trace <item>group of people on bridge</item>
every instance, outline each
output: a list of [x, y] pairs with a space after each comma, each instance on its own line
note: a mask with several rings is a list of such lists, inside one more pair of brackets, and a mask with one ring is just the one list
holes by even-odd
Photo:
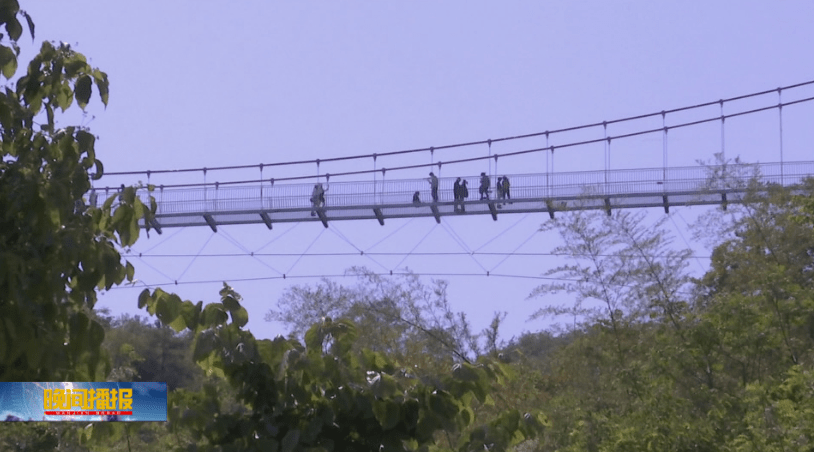
[[[458, 177], [453, 185], [454, 209], [456, 213], [465, 213], [464, 201], [469, 197], [468, 184], [467, 180]], [[510, 183], [507, 176], [503, 176], [498, 178], [496, 186], [497, 194], [499, 200], [511, 199], [510, 192]], [[489, 176], [483, 171], [480, 176], [480, 181], [479, 190], [480, 200], [488, 200], [491, 192], [491, 182]], [[430, 171], [428, 180], [431, 190], [432, 202], [438, 202], [439, 198], [438, 194], [439, 184], [438, 177]], [[421, 204], [420, 194], [417, 190], [413, 196], [413, 204]], [[498, 208], [502, 207], [501, 203]]]
[[[453, 185], [454, 209], [455, 213], [465, 213], [464, 201], [469, 197], [468, 181], [458, 176]], [[310, 200], [312, 207], [311, 216], [316, 216], [317, 211], [325, 207], [326, 203], [325, 198], [325, 192], [328, 190], [320, 183], [316, 183], [313, 188]], [[502, 176], [497, 179], [496, 187], [498, 200], [502, 201], [506, 199], [511, 199], [510, 192], [510, 184], [508, 176]], [[480, 176], [480, 181], [479, 190], [480, 200], [490, 200], [491, 184], [490, 177], [483, 171]], [[430, 185], [431, 191], [432, 202], [438, 202], [439, 179], [431, 171], [427, 179]], [[412, 202], [417, 205], [421, 205], [420, 192], [416, 191], [413, 196]], [[496, 207], [501, 208], [503, 204], [500, 204]]]

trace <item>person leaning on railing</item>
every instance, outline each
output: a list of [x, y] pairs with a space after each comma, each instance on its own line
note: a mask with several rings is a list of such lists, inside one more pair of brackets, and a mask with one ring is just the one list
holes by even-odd
[[428, 180], [431, 186], [431, 195], [434, 202], [438, 202], [438, 192], [439, 182], [437, 176], [435, 176], [433, 172], [430, 171]]

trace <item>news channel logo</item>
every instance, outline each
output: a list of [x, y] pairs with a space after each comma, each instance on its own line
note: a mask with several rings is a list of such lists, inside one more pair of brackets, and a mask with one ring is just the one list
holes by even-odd
[[0, 421], [126, 421], [141, 422], [148, 421], [167, 422], [167, 387], [166, 382], [0, 382]]

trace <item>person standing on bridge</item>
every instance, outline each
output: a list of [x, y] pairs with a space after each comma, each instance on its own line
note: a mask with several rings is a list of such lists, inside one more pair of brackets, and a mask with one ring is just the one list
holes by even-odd
[[325, 190], [320, 182], [313, 187], [311, 200], [313, 209], [311, 212], [311, 216], [316, 216], [316, 209], [321, 209], [325, 204], [325, 199], [324, 194]]
[[461, 196], [460, 209], [461, 213], [465, 213], [465, 207], [464, 202], [469, 195], [467, 184], [468, 184], [467, 180], [463, 180], [460, 190]]
[[479, 192], [480, 196], [480, 200], [487, 199], [488, 201], [489, 197], [490, 182], [489, 175], [488, 177], [484, 171], [481, 174]]
[[[510, 193], [510, 183], [508, 177], [504, 175], [502, 179], [503, 179], [503, 185], [502, 183], [504, 198], [507, 199], [511, 200]], [[511, 202], [508, 204], [512, 204]]]
[[453, 187], [454, 203], [454, 211], [456, 214], [459, 210], [459, 207], [463, 198], [462, 194], [462, 190], [461, 179], [459, 176], [454, 183]]
[[430, 171], [428, 180], [431, 186], [431, 194], [433, 201], [434, 202], [438, 202], [438, 189], [439, 183], [438, 178], [433, 174], [435, 173], [431, 172]]

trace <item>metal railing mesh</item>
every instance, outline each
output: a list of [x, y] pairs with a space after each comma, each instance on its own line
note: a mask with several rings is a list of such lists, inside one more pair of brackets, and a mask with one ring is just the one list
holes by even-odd
[[[609, 197], [649, 197], [676, 194], [696, 193], [700, 195], [704, 193], [745, 189], [749, 183], [792, 185], [801, 183], [805, 178], [814, 176], [814, 162], [787, 162], [784, 163], [738, 164], [712, 166], [636, 169], [508, 175], [510, 183], [509, 195], [513, 201], [536, 201], [598, 196]], [[207, 213], [268, 212], [300, 211], [312, 209], [311, 195], [315, 184], [277, 184], [267, 183], [262, 185], [157, 189], [153, 191], [158, 207], [157, 216], [200, 215]], [[324, 183], [326, 208], [332, 210], [365, 206], [402, 206], [412, 204], [413, 194], [418, 191], [421, 203], [429, 203], [431, 199], [430, 183], [425, 179], [403, 179], [396, 180]], [[454, 178], [439, 178], [439, 203], [452, 202]], [[479, 200], [480, 176], [466, 177], [469, 194], [467, 201]], [[115, 191], [108, 190], [94, 197], [99, 206], [107, 196], [116, 195]], [[496, 179], [490, 180], [490, 198], [496, 198]], [[146, 202], [151, 194], [141, 189], [138, 195]]]

